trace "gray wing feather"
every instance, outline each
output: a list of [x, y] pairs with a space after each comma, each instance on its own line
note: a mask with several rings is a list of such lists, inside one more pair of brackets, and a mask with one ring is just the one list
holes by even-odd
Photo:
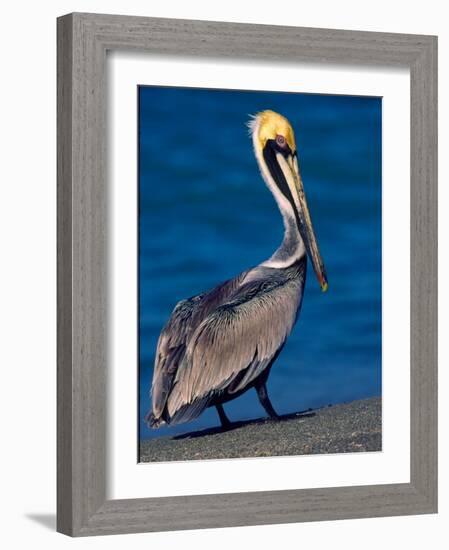
[[[278, 350], [284, 343], [294, 325], [301, 297], [302, 279], [298, 278], [261, 290], [260, 285], [242, 285], [239, 297], [217, 308], [199, 324], [192, 334], [187, 346], [185, 354], [177, 371], [172, 390], [167, 403], [168, 412], [171, 417], [180, 409], [214, 394], [230, 388], [234, 392], [250, 383], [266, 368]], [[238, 379], [244, 371], [243, 379]]]
[[152, 396], [152, 409], [155, 417], [160, 417], [164, 408], [179, 364], [184, 356], [186, 348], [186, 343], [189, 337], [192, 327], [192, 316], [194, 311], [201, 299], [201, 295], [179, 302], [174, 309], [166, 325], [159, 336], [156, 352], [151, 392]]

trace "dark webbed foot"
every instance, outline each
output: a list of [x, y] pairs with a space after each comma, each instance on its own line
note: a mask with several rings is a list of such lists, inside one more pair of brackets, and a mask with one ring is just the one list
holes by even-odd
[[226, 414], [222, 405], [217, 403], [216, 407], [220, 420], [223, 429], [229, 429], [232, 425], [232, 423], [228, 418]]
[[256, 386], [256, 389], [260, 402], [271, 419], [278, 419], [280, 418], [274, 409], [269, 398], [266, 386], [266, 383]]

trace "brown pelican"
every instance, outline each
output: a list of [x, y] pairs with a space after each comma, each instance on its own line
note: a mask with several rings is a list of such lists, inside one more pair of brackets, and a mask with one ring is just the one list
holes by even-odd
[[267, 109], [253, 117], [249, 124], [255, 154], [263, 179], [273, 194], [283, 217], [285, 232], [281, 245], [269, 259], [210, 290], [180, 302], [175, 307], [158, 340], [152, 384], [152, 409], [145, 418], [150, 427], [187, 422], [197, 417], [208, 407], [215, 406], [224, 428], [230, 424], [222, 405], [254, 387], [267, 414], [272, 418], [278, 417], [269, 399], [266, 384], [271, 367], [282, 349], [296, 321], [302, 302], [306, 273], [307, 254], [310, 259], [322, 290], [327, 291], [327, 278], [316, 240], [307, 204], [299, 168], [294, 133], [289, 121], [279, 114]]

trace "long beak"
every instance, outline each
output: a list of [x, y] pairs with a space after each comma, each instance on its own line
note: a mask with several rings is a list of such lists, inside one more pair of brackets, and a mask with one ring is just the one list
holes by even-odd
[[312, 222], [307, 203], [302, 180], [299, 169], [296, 155], [289, 154], [285, 157], [282, 153], [277, 152], [276, 157], [289, 188], [293, 201], [291, 201], [300, 234], [303, 240], [308, 255], [313, 265], [314, 270], [322, 290], [324, 293], [328, 288], [327, 277], [323, 261], [318, 246], [313, 227]]

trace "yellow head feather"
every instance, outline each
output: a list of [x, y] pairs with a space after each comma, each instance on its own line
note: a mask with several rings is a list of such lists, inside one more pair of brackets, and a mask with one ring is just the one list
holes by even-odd
[[257, 138], [260, 146], [263, 150], [268, 139], [276, 139], [277, 134], [283, 136], [287, 142], [292, 152], [296, 152], [296, 146], [294, 134], [292, 127], [288, 120], [280, 114], [270, 110], [265, 110], [257, 114], [253, 123], [255, 128], [257, 128]]

